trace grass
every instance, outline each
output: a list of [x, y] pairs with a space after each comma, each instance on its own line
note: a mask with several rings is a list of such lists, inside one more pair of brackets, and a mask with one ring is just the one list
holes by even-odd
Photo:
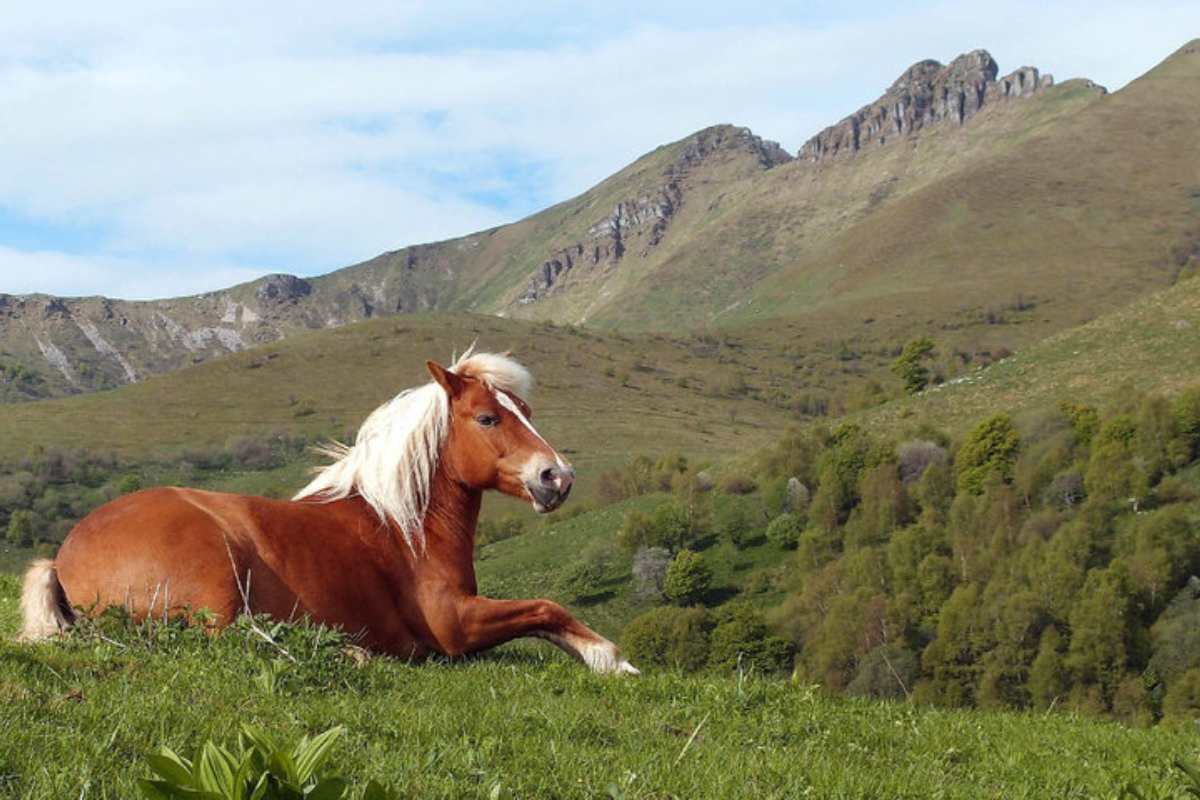
[[688, 677], [664, 672], [633, 680], [594, 677], [548, 647], [521, 645], [467, 662], [415, 665], [375, 658], [358, 670], [327, 636], [304, 630], [284, 632], [300, 663], [284, 668], [273, 690], [257, 679], [276, 656], [269, 648], [236, 629], [214, 638], [169, 628], [129, 631], [109, 641], [81, 634], [58, 643], [19, 647], [9, 641], [15, 625], [15, 579], [0, 577], [0, 797], [36, 799], [133, 797], [133, 781], [149, 773], [142, 758], [161, 744], [190, 753], [207, 737], [227, 743], [242, 721], [286, 738], [345, 725], [329, 765], [361, 786], [374, 777], [410, 797], [600, 797], [1065, 798], [1115, 797], [1130, 781], [1163, 797], [1178, 786], [1170, 761], [1197, 754], [1194, 731], [1177, 729], [1131, 730], [1109, 723], [1057, 715], [938, 711], [905, 704], [834, 700], [809, 687], [744, 675]]
[[893, 430], [926, 422], [948, 431], [961, 431], [1000, 408], [1019, 413], [1053, 405], [1063, 399], [1102, 405], [1118, 401], [1132, 389], [1171, 395], [1200, 381], [1194, 366], [1200, 359], [1200, 280], [1190, 279], [1140, 300], [1127, 307], [1033, 345], [985, 369], [970, 372], [949, 383], [862, 413], [860, 420], [879, 429]]

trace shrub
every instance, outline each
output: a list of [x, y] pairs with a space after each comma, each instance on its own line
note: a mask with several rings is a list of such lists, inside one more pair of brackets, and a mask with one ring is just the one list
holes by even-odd
[[630, 660], [636, 663], [691, 671], [701, 669], [709, 660], [709, 633], [711, 621], [707, 612], [701, 608], [677, 608], [668, 606], [650, 610], [634, 618], [625, 629], [622, 639], [623, 648]]
[[772, 544], [787, 549], [794, 549], [798, 546], [804, 527], [802, 518], [793, 513], [783, 513], [772, 520], [766, 530], [766, 537]]
[[593, 596], [599, 593], [604, 579], [604, 573], [598, 564], [584, 560], [580, 560], [571, 564], [560, 574], [556, 583], [557, 593], [569, 601], [580, 601]]
[[928, 468], [934, 464], [945, 464], [948, 460], [949, 456], [946, 450], [934, 442], [921, 440], [913, 440], [901, 444], [897, 449], [900, 480], [906, 485], [912, 484], [919, 480]]
[[981, 494], [987, 478], [994, 475], [1006, 481], [1010, 479], [1020, 443], [1018, 434], [1009, 415], [1002, 413], [988, 418], [974, 428], [963, 443], [958, 452], [956, 462], [959, 489], [975, 494]]
[[488, 519], [480, 520], [477, 526], [475, 544], [479, 547], [521, 535], [525, 532], [525, 523], [520, 517], [513, 515], [508, 515], [497, 519]]
[[32, 544], [34, 536], [35, 518], [33, 512], [25, 509], [18, 509], [10, 515], [6, 533], [6, 539], [12, 546], [28, 546]]
[[560, 595], [572, 601], [583, 602], [601, 593], [609, 568], [609, 547], [604, 541], [596, 541], [584, 551], [581, 557], [560, 574], [556, 587]]
[[909, 394], [916, 394], [923, 390], [928, 383], [930, 375], [928, 368], [923, 363], [930, 355], [935, 347], [932, 340], [926, 337], [921, 337], [906, 344], [900, 355], [891, 365], [892, 372], [900, 378], [903, 384], [905, 392]]
[[691, 605], [699, 603], [711, 584], [712, 573], [699, 554], [689, 550], [681, 550], [672, 561], [667, 570], [664, 582], [663, 592], [668, 599], [679, 605]]
[[1163, 702], [1163, 714], [1166, 719], [1179, 722], [1191, 722], [1200, 718], [1200, 669], [1194, 668], [1189, 670], [1168, 686], [1167, 692]]
[[753, 493], [757, 488], [755, 482], [749, 477], [739, 474], [731, 474], [722, 478], [720, 485], [721, 490], [728, 494], [737, 495], [747, 495]]
[[791, 643], [771, 632], [761, 614], [745, 602], [736, 602], [723, 607], [717, 615], [718, 623], [711, 633], [709, 639], [709, 665], [717, 669], [729, 670], [739, 668], [768, 674], [790, 669], [793, 652]]
[[721, 495], [714, 498], [712, 513], [712, 529], [718, 536], [731, 542], [735, 548], [740, 549], [750, 543], [759, 534], [750, 501], [745, 497]]
[[631, 568], [636, 593], [642, 598], [661, 598], [664, 586], [666, 573], [672, 559], [668, 550], [660, 547], [640, 547], [634, 555]]
[[127, 494], [139, 491], [142, 487], [142, 483], [140, 477], [134, 473], [130, 473], [121, 477], [116, 484], [116, 491], [120, 494]]
[[869, 697], [879, 699], [894, 699], [902, 697], [910, 692], [919, 674], [919, 661], [912, 651], [896, 645], [879, 645], [860, 659], [854, 676], [846, 688], [846, 693], [852, 696]]
[[784, 510], [799, 514], [805, 514], [811, 500], [809, 488], [798, 478], [794, 476], [787, 479], [785, 494], [785, 506]]
[[1043, 495], [1043, 501], [1048, 505], [1065, 508], [1069, 508], [1081, 502], [1086, 496], [1083, 477], [1078, 470], [1071, 469], [1061, 472], [1054, 476]]

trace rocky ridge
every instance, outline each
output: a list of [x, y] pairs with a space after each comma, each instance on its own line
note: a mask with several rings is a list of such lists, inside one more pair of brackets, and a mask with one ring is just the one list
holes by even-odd
[[799, 150], [798, 158], [812, 163], [880, 147], [930, 126], [947, 122], [962, 125], [988, 105], [1012, 99], [1028, 97], [1053, 85], [1053, 77], [1028, 65], [998, 79], [998, 65], [986, 50], [976, 50], [957, 57], [946, 66], [935, 60], [923, 60], [909, 67], [878, 100], [864, 107], [809, 139]]
[[724, 125], [704, 129], [683, 142], [677, 154], [662, 172], [659, 185], [632, 198], [619, 201], [610, 213], [590, 226], [584, 238], [555, 251], [532, 272], [517, 302], [523, 305], [535, 302], [568, 286], [567, 278], [576, 267], [606, 271], [616, 268], [629, 251], [644, 259], [661, 243], [672, 221], [685, 202], [687, 177], [712, 158], [724, 155], [750, 155], [763, 171], [793, 160], [791, 155], [776, 142], [762, 139], [748, 129]]

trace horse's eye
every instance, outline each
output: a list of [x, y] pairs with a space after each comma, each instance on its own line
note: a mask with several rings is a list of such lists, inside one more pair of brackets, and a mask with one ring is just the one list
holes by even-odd
[[486, 428], [494, 427], [500, 421], [498, 416], [489, 414], [481, 414], [476, 417], [477, 423]]

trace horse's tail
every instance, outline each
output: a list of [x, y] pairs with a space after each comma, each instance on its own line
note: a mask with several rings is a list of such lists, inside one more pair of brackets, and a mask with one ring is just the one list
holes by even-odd
[[22, 628], [18, 637], [18, 641], [35, 641], [50, 637], [64, 630], [74, 622], [75, 616], [69, 605], [52, 560], [42, 559], [33, 562], [25, 575], [20, 604], [23, 620]]

